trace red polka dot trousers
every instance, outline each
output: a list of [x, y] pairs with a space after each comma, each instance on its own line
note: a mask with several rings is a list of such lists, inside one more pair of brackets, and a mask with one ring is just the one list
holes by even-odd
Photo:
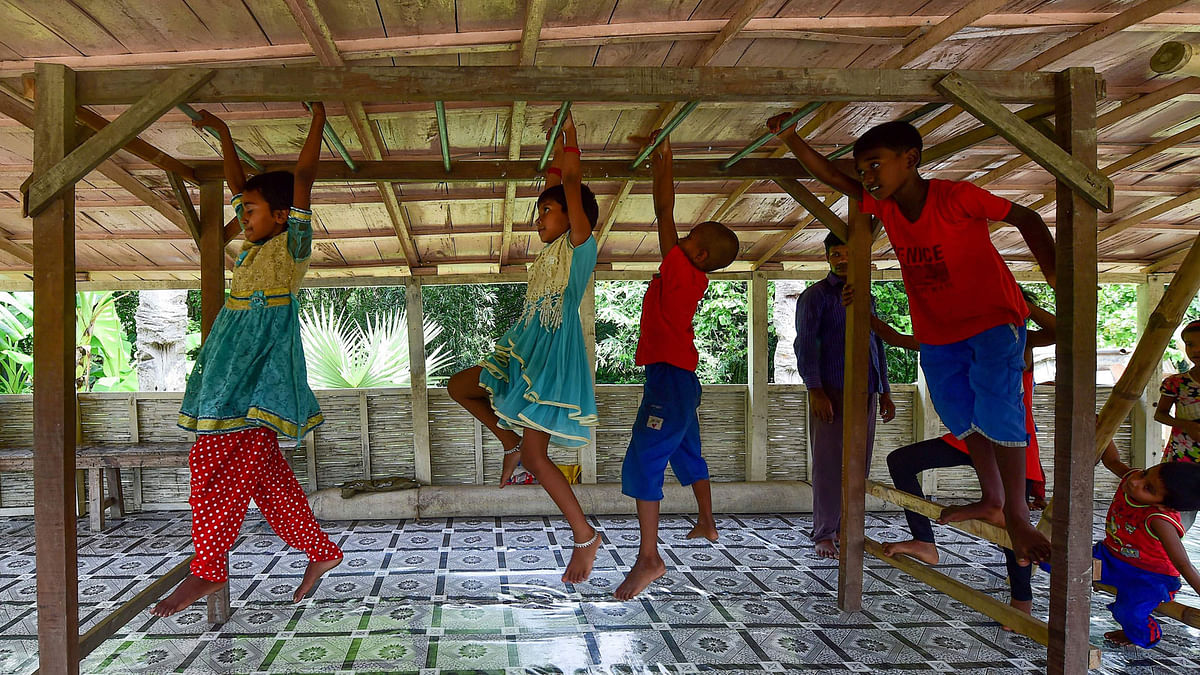
[[252, 497], [271, 527], [287, 544], [306, 553], [311, 561], [326, 561], [341, 558], [342, 552], [321, 529], [315, 518], [299, 483], [280, 450], [276, 432], [265, 427], [233, 432], [199, 435], [189, 454], [191, 485], [189, 501], [192, 511], [192, 536], [196, 554], [190, 565], [191, 574], [211, 582], [223, 582], [228, 580], [227, 556], [235, 541]]

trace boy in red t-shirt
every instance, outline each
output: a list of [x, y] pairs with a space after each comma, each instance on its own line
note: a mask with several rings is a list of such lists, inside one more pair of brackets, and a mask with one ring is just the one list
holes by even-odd
[[673, 215], [674, 195], [670, 142], [666, 138], [653, 152], [653, 197], [663, 260], [644, 297], [635, 363], [647, 369], [642, 400], [622, 469], [622, 493], [636, 499], [641, 538], [637, 561], [613, 595], [620, 600], [632, 599], [667, 571], [657, 548], [659, 510], [666, 467], [668, 462], [682, 485], [692, 485], [699, 509], [698, 525], [688, 534], [688, 538], [704, 537], [714, 542], [718, 537], [712, 512], [708, 467], [702, 456], [698, 417], [701, 387], [695, 372], [699, 356], [694, 344], [693, 317], [708, 285], [707, 273], [729, 265], [738, 255], [739, 243], [735, 234], [722, 224], [710, 221], [695, 226], [687, 236], [679, 240]]
[[796, 136], [794, 129], [779, 130], [786, 114], [769, 119], [768, 127], [778, 134], [813, 176], [861, 203], [861, 211], [880, 218], [899, 260], [916, 337], [920, 344], [921, 363], [935, 408], [949, 431], [966, 442], [982, 487], [981, 502], [944, 510], [943, 522], [980, 519], [1007, 526], [1017, 559], [1038, 562], [1050, 558], [1049, 540], [1030, 523], [1025, 496], [1025, 449], [1028, 442], [1022, 399], [1026, 306], [1018, 285], [991, 241], [988, 221], [1003, 221], [1017, 226], [1051, 286], [1055, 285], [1055, 250], [1049, 231], [1039, 214], [966, 182], [924, 179], [918, 172], [922, 146], [921, 134], [909, 123], [891, 122], [874, 127], [854, 143], [854, 158], [858, 179], [850, 177]]
[[1180, 511], [1193, 511], [1200, 508], [1200, 464], [1188, 462], [1166, 462], [1144, 470], [1132, 469], [1120, 461], [1115, 445], [1111, 444], [1102, 456], [1103, 465], [1122, 479], [1106, 516], [1106, 539], [1095, 544], [1092, 555], [1101, 562], [1101, 582], [1116, 587], [1115, 601], [1107, 606], [1122, 629], [1106, 633], [1105, 638], [1117, 644], [1134, 644], [1146, 648], [1153, 647], [1161, 637], [1161, 627], [1151, 615], [1160, 603], [1170, 601], [1181, 587], [1180, 574], [1200, 593], [1200, 575], [1191, 563], [1181, 540], [1184, 528], [1180, 521]]

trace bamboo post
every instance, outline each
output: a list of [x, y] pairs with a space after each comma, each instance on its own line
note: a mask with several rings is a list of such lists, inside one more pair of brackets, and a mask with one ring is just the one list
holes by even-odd
[[421, 286], [416, 279], [408, 278], [405, 285], [406, 314], [408, 337], [410, 372], [410, 394], [412, 410], [414, 449], [414, 476], [416, 481], [423, 484], [432, 484], [428, 399], [423, 322], [423, 306]]
[[865, 534], [865, 483], [867, 476], [867, 415], [874, 412], [868, 410], [869, 339], [870, 335], [870, 276], [871, 225], [869, 216], [858, 213], [857, 202], [851, 200], [848, 220], [850, 259], [847, 282], [856, 289], [855, 298], [846, 311], [845, 366], [843, 393], [842, 514], [841, 518], [838, 605], [843, 611], [859, 611], [861, 607]]
[[[38, 656], [40, 672], [73, 675], [79, 672], [79, 617], [75, 493], [71, 480], [75, 473], [75, 450], [77, 439], [77, 412], [75, 394], [75, 190], [73, 182], [60, 192], [33, 218], [34, 296], [34, 462], [35, 515], [38, 628]], [[75, 146], [75, 72], [59, 64], [39, 63], [34, 66], [39, 90], [35, 105], [34, 176], [58, 164]]]
[[[1061, 179], [1056, 182], [1057, 203], [1056, 244], [1058, 341], [1056, 346], [1057, 380], [1055, 407], [1055, 452], [1054, 495], [1061, 504], [1052, 521], [1051, 583], [1047, 663], [1050, 674], [1085, 674], [1089, 668], [1090, 648], [1089, 637], [1093, 522], [1094, 462], [1077, 460], [1075, 447], [1093, 447], [1097, 433], [1094, 421], [1095, 399], [1097, 272], [1097, 209], [1088, 199]], [[1096, 170], [1096, 76], [1090, 68], [1071, 68], [1059, 74], [1059, 94], [1056, 123], [1062, 148], [1087, 170]]]
[[767, 481], [767, 452], [769, 440], [768, 355], [768, 316], [771, 310], [768, 304], [768, 288], [766, 276], [760, 272], [754, 272], [748, 284], [748, 322], [749, 326], [748, 347], [748, 387], [746, 421], [746, 441], [745, 480], [750, 481]]
[[[918, 367], [917, 374], [916, 389], [914, 393], [914, 443], [937, 437], [940, 425], [940, 419], [933, 405], [932, 398], [922, 369]], [[922, 489], [927, 496], [932, 496], [937, 493], [938, 485], [938, 470], [930, 470], [923, 472], [921, 477]]]
[[369, 428], [369, 409], [367, 392], [363, 390], [358, 391], [359, 412], [360, 440], [362, 459], [362, 476], [364, 480], [370, 480], [372, 477], [372, 470]]
[[[593, 381], [595, 380], [596, 367], [595, 302], [595, 278], [589, 281], [584, 293], [579, 310], [585, 344], [591, 369]], [[590, 439], [587, 444], [579, 449], [579, 462], [581, 466], [581, 482], [587, 484], [593, 484], [597, 482], [597, 460], [596, 427], [589, 427], [589, 434]]]
[[[1163, 438], [1161, 425], [1154, 421], [1154, 411], [1158, 398], [1158, 383], [1162, 381], [1163, 373], [1161, 357], [1151, 372], [1142, 394], [1133, 407], [1131, 461], [1132, 466], [1139, 468], [1148, 468], [1158, 462], [1163, 449]], [[1137, 285], [1137, 321], [1139, 336], [1144, 336], [1149, 326], [1150, 316], [1161, 300], [1165, 289], [1165, 279], [1160, 275], [1152, 274], [1147, 276], [1145, 281]]]

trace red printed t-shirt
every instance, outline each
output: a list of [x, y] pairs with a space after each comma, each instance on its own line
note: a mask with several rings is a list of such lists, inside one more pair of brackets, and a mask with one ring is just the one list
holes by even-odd
[[1147, 505], [1132, 501], [1125, 491], [1125, 483], [1136, 470], [1132, 470], [1124, 476], [1107, 514], [1105, 546], [1118, 558], [1138, 568], [1155, 573], [1178, 577], [1179, 573], [1167, 555], [1161, 541], [1149, 527], [1152, 518], [1162, 518], [1175, 527], [1181, 537], [1185, 532], [1178, 512], [1160, 505]]
[[656, 363], [667, 363], [694, 372], [698, 364], [698, 353], [694, 344], [693, 317], [708, 285], [706, 273], [694, 266], [680, 247], [676, 245], [669, 250], [650, 284], [643, 301], [638, 347], [635, 356], [635, 364], [641, 366]]
[[[1026, 479], [1045, 484], [1045, 477], [1040, 458], [1040, 451], [1036, 434], [1036, 426], [1033, 415], [1032, 404], [1034, 381], [1033, 370], [1028, 370], [1023, 373], [1023, 400], [1026, 413], [1025, 427], [1029, 437], [1029, 442], [1026, 448]], [[952, 433], [943, 434], [942, 440], [963, 453], [969, 453], [966, 443], [958, 438]]]
[[883, 224], [899, 260], [910, 307], [915, 337], [923, 344], [941, 345], [959, 342], [1002, 324], [1023, 324], [1029, 312], [1018, 285], [991, 241], [988, 222], [1006, 218], [1013, 204], [969, 182], [929, 180], [928, 194], [921, 214], [915, 222], [909, 222], [893, 199], [878, 201], [863, 188], [862, 211], [877, 216]]

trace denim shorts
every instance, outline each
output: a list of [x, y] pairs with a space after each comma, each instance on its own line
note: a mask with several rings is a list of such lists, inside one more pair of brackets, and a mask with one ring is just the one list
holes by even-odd
[[695, 373], [666, 363], [654, 363], [646, 366], [646, 380], [642, 400], [622, 469], [622, 494], [644, 501], [659, 501], [663, 499], [663, 486], [668, 463], [683, 486], [709, 478], [708, 465], [702, 456], [698, 414], [701, 392], [700, 384]]
[[1029, 443], [1023, 399], [1022, 376], [1025, 366], [1025, 327], [1004, 323], [965, 340], [945, 345], [920, 344], [920, 360], [933, 404], [943, 423], [952, 434], [961, 439], [978, 432], [1001, 447], [1024, 447]]

